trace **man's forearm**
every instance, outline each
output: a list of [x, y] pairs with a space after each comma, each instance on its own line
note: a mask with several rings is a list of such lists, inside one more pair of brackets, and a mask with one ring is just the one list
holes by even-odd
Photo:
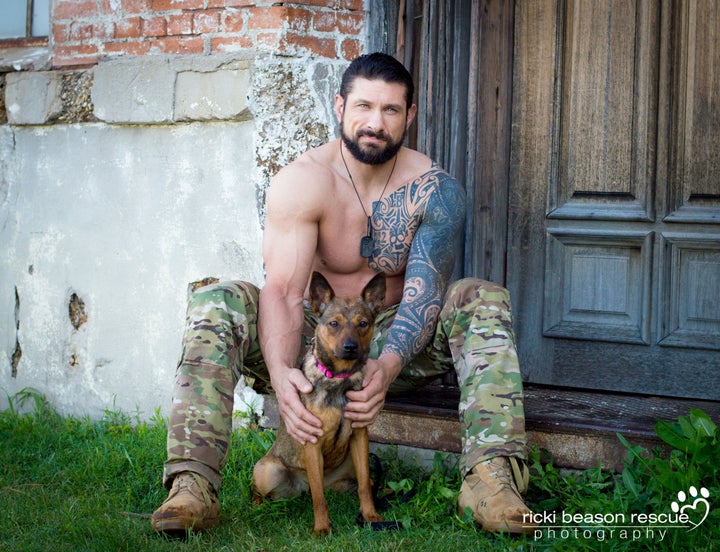
[[258, 325], [258, 337], [264, 359], [271, 377], [279, 369], [296, 367], [297, 359], [300, 353], [301, 343], [300, 339], [303, 325], [303, 310], [302, 297], [292, 297], [276, 293], [271, 289], [264, 288], [261, 292]]
[[442, 301], [454, 264], [454, 246], [459, 238], [464, 220], [464, 192], [458, 183], [448, 176], [429, 198], [423, 220], [414, 238], [406, 270], [403, 295], [394, 321], [382, 352], [391, 352], [401, 357], [403, 367], [432, 340], [442, 305]]
[[401, 359], [401, 366], [407, 365], [429, 342], [434, 332], [441, 306], [442, 290], [437, 278], [410, 276], [406, 281], [403, 299], [390, 329], [383, 353], [393, 353]]

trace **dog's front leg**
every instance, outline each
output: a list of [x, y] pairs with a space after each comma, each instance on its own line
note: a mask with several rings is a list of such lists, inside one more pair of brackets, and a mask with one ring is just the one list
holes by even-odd
[[324, 468], [324, 461], [321, 448], [319, 444], [306, 444], [304, 447], [305, 465], [313, 504], [314, 522], [313, 536], [319, 536], [329, 534], [331, 530], [327, 502], [324, 493], [324, 484], [323, 480]]
[[367, 428], [359, 428], [353, 430], [350, 443], [350, 451], [356, 474], [358, 486], [358, 495], [360, 503], [360, 511], [365, 521], [372, 522], [380, 522], [384, 519], [377, 513], [372, 495], [370, 475], [369, 474], [369, 442]]

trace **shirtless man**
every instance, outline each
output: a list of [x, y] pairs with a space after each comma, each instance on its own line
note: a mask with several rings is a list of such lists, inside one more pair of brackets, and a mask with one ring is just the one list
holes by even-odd
[[267, 281], [261, 291], [247, 282], [232, 282], [199, 289], [190, 301], [182, 357], [178, 367], [168, 434], [168, 456], [163, 479], [171, 494], [151, 519], [156, 531], [200, 530], [218, 524], [219, 510], [217, 497], [230, 439], [233, 390], [240, 376], [251, 380], [258, 391], [274, 390], [288, 433], [300, 443], [315, 442], [322, 433], [320, 421], [305, 409], [298, 395], [313, 389], [297, 366], [316, 322], [305, 300], [311, 271], [321, 271], [339, 295], [357, 295], [378, 270], [387, 274], [386, 309], [378, 317], [363, 390], [348, 392], [345, 416], [355, 428], [373, 424], [389, 392], [418, 388], [455, 368], [461, 390], [460, 417], [463, 422], [461, 468], [464, 478], [458, 506], [469, 507], [484, 530], [520, 532], [530, 530], [522, 515], [529, 513], [517, 489], [526, 484], [524, 419], [521, 380], [514, 344], [508, 292], [497, 285], [470, 278], [450, 284], [455, 246], [462, 235], [465, 205], [463, 187], [424, 155], [401, 145], [418, 109], [412, 102], [414, 83], [405, 68], [391, 56], [370, 53], [355, 60], [346, 71], [334, 105], [342, 137], [310, 151], [280, 171], [270, 183], [263, 249]]

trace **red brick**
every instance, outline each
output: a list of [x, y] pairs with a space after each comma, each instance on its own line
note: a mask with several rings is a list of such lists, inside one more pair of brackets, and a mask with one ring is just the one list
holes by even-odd
[[232, 11], [228, 10], [222, 13], [222, 28], [224, 32], [231, 33], [236, 33], [245, 31], [245, 26], [243, 12], [239, 11]]
[[115, 42], [105, 43], [103, 50], [106, 55], [112, 57], [116, 57], [120, 55], [139, 56], [146, 55], [150, 49], [151, 42], [146, 40], [141, 41]]
[[150, 10], [154, 12], [176, 10], [185, 10], [204, 9], [204, 0], [151, 0]]
[[97, 46], [84, 44], [83, 45], [65, 46], [58, 46], [53, 49], [53, 67], [86, 66], [96, 64], [98, 59], [98, 51]]
[[252, 48], [254, 45], [252, 38], [248, 36], [234, 36], [232, 37], [213, 37], [211, 40], [211, 51], [214, 53], [220, 53], [235, 52], [239, 50], [248, 49]]
[[[123, 13], [128, 15], [141, 14], [149, 12], [151, 8], [151, 0], [121, 0], [121, 8], [120, 8]], [[105, 0], [106, 3], [109, 0]]]
[[167, 35], [188, 35], [193, 33], [193, 12], [187, 12], [180, 14], [167, 16]]
[[299, 0], [294, 3], [302, 5], [331, 8], [341, 10], [362, 11], [364, 8], [364, 0], [337, 0], [333, 1], [329, 0]]
[[363, 51], [363, 47], [362, 43], [358, 40], [354, 39], [344, 39], [341, 44], [341, 49], [342, 57], [347, 60], [351, 61], [361, 55]]
[[298, 33], [306, 33], [310, 31], [310, 25], [313, 15], [313, 10], [310, 10], [302, 8], [288, 8], [286, 14], [286, 20], [288, 23], [288, 29]]
[[255, 6], [257, 2], [250, 0], [209, 0], [207, 8], [214, 8], [231, 7], [235, 8], [250, 7]]
[[307, 52], [316, 54], [322, 57], [333, 59], [337, 58], [337, 54], [336, 50], [337, 44], [335, 39], [327, 38], [321, 38], [313, 36], [287, 33], [280, 47], [281, 51], [289, 53], [303, 53]]
[[220, 12], [216, 10], [200, 11], [193, 13], [193, 30], [194, 34], [215, 33], [220, 32]]
[[258, 29], [282, 29], [287, 19], [287, 8], [284, 6], [273, 6], [269, 8], [258, 7], [249, 9], [249, 14], [248, 25], [251, 30]]
[[54, 44], [57, 44], [65, 42], [68, 40], [68, 35], [69, 29], [67, 24], [57, 23], [53, 23], [52, 29], [53, 41]]
[[80, 22], [73, 22], [70, 26], [70, 30], [69, 37], [70, 41], [77, 41], [77, 42], [90, 39], [94, 36], [94, 32], [93, 25], [88, 23]]
[[276, 49], [280, 43], [280, 32], [265, 32], [263, 33], [258, 33], [257, 38], [257, 45], [262, 47]]
[[344, 9], [354, 11], [364, 11], [364, 0], [338, 0], [338, 9]]
[[93, 17], [98, 14], [96, 0], [58, 0], [54, 5], [52, 19], [57, 21], [62, 20], [84, 18]]
[[141, 20], [141, 34], [145, 37], [162, 37], [167, 35], [167, 23], [165, 17], [160, 16], [159, 16]]
[[345, 34], [357, 35], [361, 33], [365, 22], [364, 13], [350, 12], [345, 12], [341, 13], [334, 11], [326, 11], [316, 13], [313, 19], [313, 29], [318, 32], [339, 32]]
[[122, 20], [116, 23], [115, 32], [115, 38], [141, 38], [141, 21], [140, 17], [130, 17]]
[[101, 21], [101, 22], [94, 24], [94, 38], [99, 39], [103, 41], [114, 38], [115, 34], [115, 23], [108, 21]]
[[204, 53], [204, 41], [202, 37], [194, 36], [174, 36], [158, 39], [151, 44], [151, 51], [157, 51], [162, 53], [175, 54], [199, 54]]

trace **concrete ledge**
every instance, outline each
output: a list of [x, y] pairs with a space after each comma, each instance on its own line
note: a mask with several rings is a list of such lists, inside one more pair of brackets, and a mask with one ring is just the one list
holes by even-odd
[[58, 115], [62, 110], [61, 94], [62, 90], [62, 73], [48, 72], [20, 72], [18, 73], [9, 73], [6, 77], [5, 104], [9, 123], [19, 125], [33, 125], [44, 124]]
[[[585, 469], [598, 467], [618, 471], [623, 469], [627, 451], [616, 436], [619, 432], [632, 444], [649, 449], [664, 445], [655, 435], [653, 427], [657, 419], [672, 421], [681, 415], [687, 415], [692, 407], [701, 408], [714, 419], [720, 419], [720, 402], [711, 401], [635, 396], [577, 390], [568, 390], [528, 386], [525, 390], [526, 425], [528, 444], [548, 451], [558, 467]], [[440, 386], [431, 394], [435, 404], [397, 400], [389, 401], [369, 431], [371, 442], [398, 445], [451, 453], [461, 453], [460, 437], [462, 428], [456, 412], [458, 396], [456, 388]], [[279, 422], [275, 398], [265, 398], [266, 427], [276, 427]]]
[[[178, 122], [213, 121], [247, 121], [253, 119], [248, 107], [253, 59], [245, 57], [237, 59], [220, 56], [205, 56], [200, 58], [180, 58], [158, 57], [114, 60], [102, 63], [85, 71], [52, 71], [7, 73], [5, 87], [6, 108], [8, 123], [16, 125], [40, 125], [55, 122], [75, 122], [98, 121], [114, 124], [166, 124]], [[68, 96], [87, 96], [81, 114], [77, 115], [77, 100]], [[88, 90], [80, 93], [75, 88], [79, 79]]]

